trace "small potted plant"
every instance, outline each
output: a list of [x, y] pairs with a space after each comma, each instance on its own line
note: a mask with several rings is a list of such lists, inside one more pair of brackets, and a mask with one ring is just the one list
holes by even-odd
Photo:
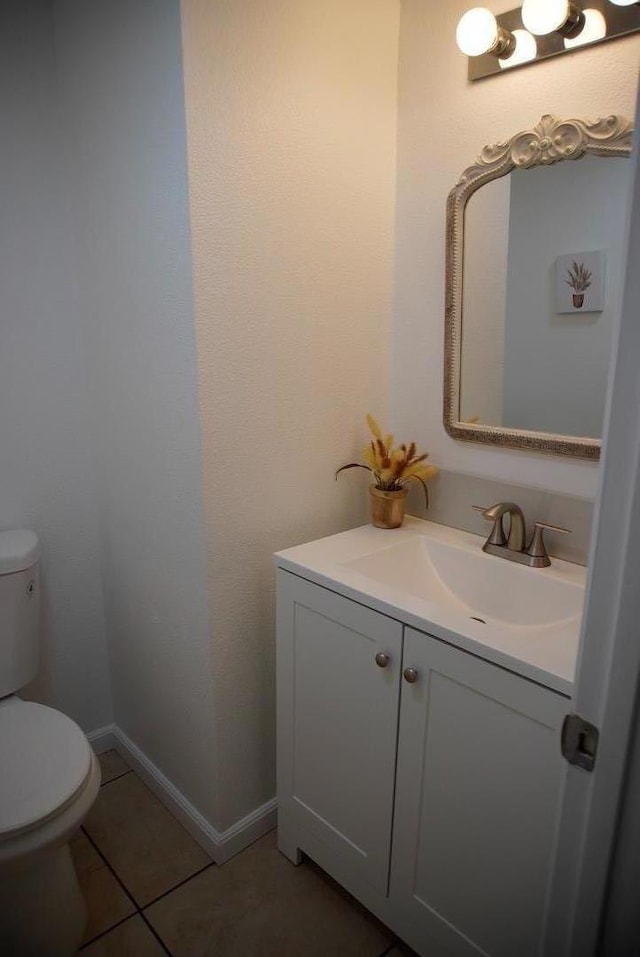
[[374, 482], [369, 488], [372, 510], [372, 524], [377, 527], [388, 529], [401, 527], [404, 517], [404, 510], [409, 481], [417, 481], [422, 485], [427, 509], [429, 504], [428, 489], [425, 481], [438, 473], [438, 468], [426, 464], [428, 453], [418, 453], [415, 442], [409, 445], [403, 444], [394, 447], [392, 434], [384, 437], [378, 424], [371, 415], [367, 415], [366, 419], [373, 438], [365, 447], [363, 455], [364, 463], [349, 463], [336, 470], [336, 478], [341, 471], [354, 468], [364, 468], [372, 474]]
[[573, 289], [572, 298], [574, 308], [582, 308], [585, 296], [584, 294], [591, 284], [591, 278], [592, 274], [585, 264], [573, 261], [571, 266], [567, 271], [568, 278], [564, 281]]

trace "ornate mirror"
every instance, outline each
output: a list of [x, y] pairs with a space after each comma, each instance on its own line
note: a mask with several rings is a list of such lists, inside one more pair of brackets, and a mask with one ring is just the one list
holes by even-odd
[[484, 148], [476, 163], [465, 170], [447, 200], [444, 427], [456, 439], [597, 459], [599, 454], [613, 323], [620, 310], [624, 268], [624, 240], [632, 127], [624, 117], [612, 116], [591, 122], [545, 115], [534, 129], [520, 132], [507, 141]]

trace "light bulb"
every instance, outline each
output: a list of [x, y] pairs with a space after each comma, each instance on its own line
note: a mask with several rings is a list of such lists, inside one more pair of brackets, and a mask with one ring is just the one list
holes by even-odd
[[467, 11], [459, 21], [456, 31], [456, 41], [460, 50], [468, 56], [477, 56], [489, 52], [496, 44], [498, 40], [498, 26], [495, 16], [485, 8], [474, 8]]
[[556, 32], [566, 21], [569, 14], [569, 0], [524, 0], [521, 13], [524, 26], [533, 34], [541, 36]]
[[503, 56], [508, 56], [515, 50], [515, 40], [513, 34], [499, 26], [494, 15], [485, 8], [473, 8], [465, 13], [457, 25], [456, 38], [459, 49], [468, 56], [477, 56], [488, 53], [498, 57]]
[[607, 28], [605, 18], [601, 12], [595, 9], [590, 8], [584, 10], [585, 23], [584, 27], [577, 37], [564, 39], [564, 47], [569, 49], [604, 38], [606, 35]]
[[524, 0], [521, 13], [523, 24], [533, 34], [542, 36], [557, 32], [565, 38], [575, 38], [581, 33], [585, 25], [585, 18], [583, 12], [570, 0]]
[[514, 53], [507, 58], [499, 58], [499, 65], [501, 69], [506, 69], [534, 60], [537, 54], [537, 44], [534, 36], [527, 31], [517, 29], [512, 31], [516, 42]]
[[610, 0], [614, 5], [623, 7], [630, 6], [636, 4], [637, 6], [637, 0]]

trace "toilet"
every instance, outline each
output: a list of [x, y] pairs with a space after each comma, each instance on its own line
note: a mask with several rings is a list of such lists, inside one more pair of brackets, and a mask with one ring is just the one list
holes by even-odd
[[38, 538], [31, 530], [0, 531], [0, 954], [4, 957], [69, 957], [77, 952], [83, 938], [86, 921], [86, 909], [70, 854], [69, 841], [94, 803], [100, 784], [100, 768], [84, 733], [70, 718], [51, 708], [20, 698], [17, 693], [35, 677], [38, 666], [38, 616], [39, 594], [38, 569]]

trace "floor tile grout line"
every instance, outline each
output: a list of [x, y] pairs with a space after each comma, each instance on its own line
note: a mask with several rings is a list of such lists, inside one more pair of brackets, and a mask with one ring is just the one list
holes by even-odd
[[83, 826], [81, 829], [87, 839], [104, 862], [105, 865], [122, 888], [133, 905], [135, 909], [134, 913], [129, 915], [89, 941], [83, 947], [104, 936], [128, 920], [135, 916], [140, 916], [143, 921], [153, 935], [158, 941], [164, 950], [168, 957], [173, 957], [166, 945], [159, 935], [150, 923], [143, 911], [141, 905], [139, 905], [133, 895], [121, 879], [104, 854], [88, 832]]
[[83, 826], [81, 829], [91, 844], [104, 862], [105, 865], [122, 888], [134, 906], [135, 911], [122, 920], [113, 925], [101, 934], [89, 941], [83, 947], [104, 936], [128, 920], [135, 916], [139, 916], [162, 947], [168, 957], [173, 957], [166, 945], [152, 926], [144, 914], [141, 907], [116, 872], [96, 843]]
[[210, 861], [209, 863], [183, 879], [175, 885], [160, 894], [147, 903], [141, 906], [140, 910], [145, 910], [172, 893], [193, 879], [212, 867], [216, 866], [214, 861]]
[[169, 957], [173, 957], [172, 953], [167, 946], [164, 941], [159, 934], [155, 929], [143, 911], [139, 911], [140, 916], [150, 931], [162, 947], [168, 956]]
[[[174, 956], [152, 924], [144, 911], [159, 901], [173, 893], [193, 879], [216, 865], [216, 861], [211, 861], [144, 905], [139, 904], [124, 882], [119, 876], [103, 852], [83, 825], [80, 829], [125, 893], [135, 908], [134, 912], [119, 920], [102, 932], [82, 944], [81, 951], [138, 915], [168, 956]], [[397, 937], [378, 957], [388, 957], [399, 942]], [[125, 772], [120, 777], [131, 772]]]
[[85, 836], [103, 861], [106, 866], [133, 904], [138, 913], [141, 908], [133, 894], [127, 887], [98, 845], [84, 826], [81, 829]]
[[173, 892], [193, 878], [214, 866], [215, 862], [211, 861], [207, 864], [146, 904], [140, 904], [117, 873], [95, 841], [83, 825], [81, 829], [104, 863], [126, 894], [135, 908], [135, 912], [115, 924], [98, 937], [101, 937], [131, 917], [138, 915], [142, 918], [154, 935], [162, 945], [169, 957], [173, 957], [163, 941], [150, 923], [143, 910]]
[[115, 923], [83, 943], [79, 951], [81, 951], [88, 947], [128, 921], [140, 914], [140, 912], [137, 908], [134, 912], [119, 920]]
[[101, 783], [101, 788], [106, 786], [116, 781], [129, 774], [133, 773], [133, 769], [129, 769], [121, 773]]

